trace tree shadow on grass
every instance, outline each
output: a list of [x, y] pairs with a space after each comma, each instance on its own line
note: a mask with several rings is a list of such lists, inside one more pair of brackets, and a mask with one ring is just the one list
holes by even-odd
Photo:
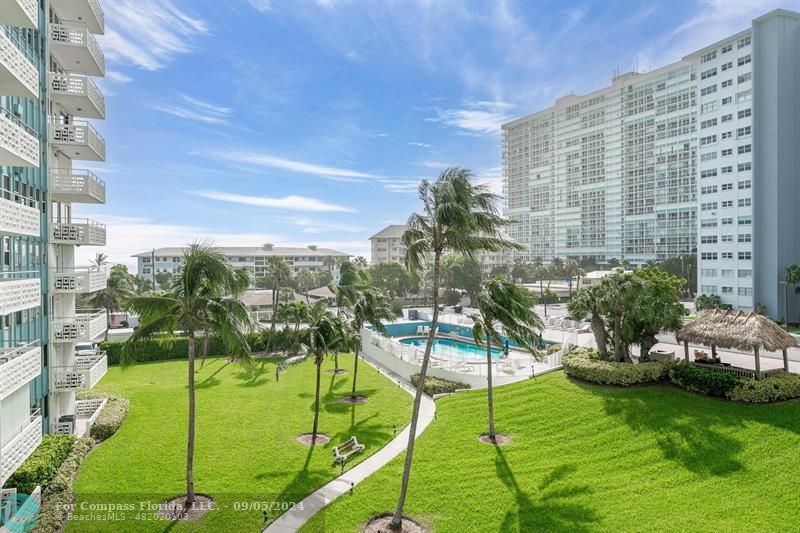
[[268, 364], [264, 361], [260, 361], [252, 367], [248, 368], [244, 368], [233, 376], [240, 381], [237, 386], [244, 387], [254, 387], [262, 385], [270, 381], [269, 373], [274, 365]]
[[201, 381], [195, 384], [195, 389], [205, 389], [213, 387], [219, 385], [222, 381], [216, 377], [219, 373], [227, 367], [231, 363], [225, 362], [215, 370]]
[[[495, 446], [496, 457], [495, 464], [498, 478], [514, 495], [517, 509], [510, 509], [505, 516], [500, 531], [563, 531], [582, 532], [596, 529], [598, 519], [594, 511], [584, 506], [570, 501], [573, 497], [592, 493], [590, 486], [570, 485], [565, 486], [562, 482], [575, 468], [570, 465], [561, 465], [548, 474], [540, 485], [538, 498], [533, 498], [527, 493], [520, 486], [500, 446]], [[558, 485], [557, 489], [552, 487]]]
[[[332, 473], [330, 469], [319, 469], [315, 470], [310, 468], [312, 458], [315, 453], [323, 453], [327, 451], [321, 446], [318, 445], [309, 447], [304, 463], [298, 471], [292, 470], [287, 472], [296, 472], [293, 478], [275, 498], [274, 501], [279, 502], [289, 502], [298, 503], [313, 491], [321, 487], [332, 477]], [[254, 479], [261, 480], [266, 479], [272, 476], [281, 474], [286, 472], [275, 472], [271, 469], [266, 472], [256, 475]], [[270, 518], [276, 518], [281, 513], [278, 513]]]

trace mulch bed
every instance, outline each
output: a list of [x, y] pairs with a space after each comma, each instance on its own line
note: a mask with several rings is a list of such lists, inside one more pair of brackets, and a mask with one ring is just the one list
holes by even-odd
[[335, 370], [327, 370], [328, 374], [333, 375], [340, 375], [348, 373], [348, 370], [339, 368], [341, 369]]
[[488, 434], [483, 434], [478, 437], [479, 441], [485, 444], [496, 445], [502, 446], [511, 444], [511, 437], [505, 434], [501, 433], [495, 433], [495, 440], [493, 442]]
[[337, 402], [348, 404], [365, 404], [369, 399], [365, 396], [357, 395], [355, 397], [348, 395], [340, 398]]
[[321, 445], [327, 444], [330, 440], [330, 437], [328, 435], [321, 433], [317, 433], [316, 440], [313, 444], [312, 441], [312, 436], [309, 432], [308, 434], [303, 434], [296, 437], [297, 441], [307, 446], [311, 446], [312, 444]]
[[[365, 524], [362, 530], [363, 533], [397, 533], [396, 530], [389, 529], [389, 524], [392, 518], [392, 514], [385, 514], [373, 518]], [[430, 533], [430, 529], [408, 517], [403, 516], [401, 533]]]
[[214, 500], [209, 496], [202, 494], [196, 494], [194, 502], [187, 507], [186, 502], [186, 495], [181, 495], [169, 500], [160, 503], [158, 514], [163, 518], [173, 521], [193, 521], [200, 518], [210, 511], [214, 509]]

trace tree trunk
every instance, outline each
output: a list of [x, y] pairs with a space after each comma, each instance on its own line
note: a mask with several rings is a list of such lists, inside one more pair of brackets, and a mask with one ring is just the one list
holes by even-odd
[[644, 336], [640, 345], [640, 353], [639, 362], [646, 362], [650, 361], [649, 354], [652, 349], [658, 342], [657, 338], [654, 335]]
[[488, 327], [487, 330], [486, 340], [487, 358], [487, 388], [488, 410], [489, 432], [489, 437], [492, 442], [496, 442], [493, 411], [492, 370], [491, 341]]
[[106, 309], [107, 329], [106, 329], [104, 337], [105, 341], [108, 342], [109, 338], [109, 331], [111, 328], [111, 313], [108, 307]]
[[338, 373], [339, 369], [338, 358], [338, 350], [335, 351], [334, 358], [335, 366], [334, 373]]
[[545, 296], [543, 289], [543, 283], [541, 279], [540, 280], [540, 297], [541, 297], [544, 304], [544, 316], [547, 317], [547, 299]]
[[312, 445], [315, 445], [318, 427], [320, 400], [320, 387], [321, 371], [322, 357], [318, 357], [315, 362], [316, 366], [316, 378], [315, 401], [315, 410], [312, 433]]
[[358, 361], [359, 349], [357, 346], [354, 352], [354, 365], [352, 385], [352, 390], [351, 397], [354, 401], [356, 397], [356, 386], [358, 366]]
[[595, 337], [596, 342], [599, 355], [602, 360], [608, 360], [607, 334], [605, 324], [602, 318], [598, 314], [593, 312], [591, 320], [591, 328]]
[[204, 335], [201, 356], [201, 370], [205, 364], [206, 358], [208, 356], [210, 341], [210, 337], [208, 332], [205, 332]]
[[621, 352], [621, 337], [622, 317], [622, 313], [620, 309], [615, 309], [615, 313], [614, 322], [615, 325], [613, 338], [614, 344], [615, 358], [618, 362], [622, 362], [624, 358]]
[[402, 530], [402, 514], [407, 492], [412, 463], [416, 432], [424, 385], [433, 342], [438, 321], [439, 310], [438, 305], [438, 294], [440, 279], [440, 269], [441, 251], [437, 250], [434, 257], [433, 290], [432, 298], [433, 302], [433, 311], [431, 325], [420, 371], [420, 375], [414, 402], [408, 440], [400, 493], [395, 511], [389, 525], [390, 529], [397, 531]]
[[189, 332], [188, 349], [188, 379], [189, 401], [188, 426], [187, 453], [186, 478], [187, 488], [187, 494], [186, 501], [187, 505], [192, 504], [195, 500], [195, 496], [193, 478], [193, 462], [195, 438], [195, 385], [194, 372], [195, 350], [195, 340], [193, 332]]

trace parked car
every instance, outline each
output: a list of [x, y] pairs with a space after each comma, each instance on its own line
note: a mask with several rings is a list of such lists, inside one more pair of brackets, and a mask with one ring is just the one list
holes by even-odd
[[79, 356], [95, 355], [98, 351], [98, 347], [96, 344], [89, 342], [82, 343], [77, 343], [75, 346], [75, 354]]

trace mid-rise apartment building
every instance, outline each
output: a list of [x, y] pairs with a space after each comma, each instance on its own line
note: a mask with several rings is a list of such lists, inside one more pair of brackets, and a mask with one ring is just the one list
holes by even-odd
[[558, 99], [555, 106], [503, 125], [505, 214], [518, 222], [511, 227], [511, 237], [527, 247], [524, 259], [583, 258], [605, 263], [610, 259], [627, 260], [634, 265], [689, 253], [697, 253], [700, 292], [719, 295], [723, 302], [748, 311], [761, 302], [773, 318], [783, 315], [783, 289], [778, 285], [788, 264], [800, 262], [800, 235], [792, 229], [800, 196], [800, 130], [800, 13], [777, 9], [754, 20], [751, 27], [686, 56], [677, 62], [644, 74], [633, 72], [615, 76], [610, 86], [587, 95], [569, 95]]
[[76, 311], [76, 297], [105, 288], [105, 272], [75, 265], [75, 246], [105, 245], [105, 226], [72, 217], [73, 203], [104, 203], [106, 185], [92, 174], [72, 164], [74, 160], [105, 161], [105, 143], [86, 119], [105, 118], [104, 99], [91, 77], [104, 75], [104, 58], [93, 36], [104, 32], [104, 15], [97, 0], [3, 0], [0, 4], [0, 243], [0, 475], [1, 485], [37, 446], [43, 432], [85, 433], [101, 401], [75, 401], [75, 391], [90, 388], [106, 373], [106, 357], [99, 353], [76, 355], [76, 342], [95, 340], [106, 331], [105, 313]]
[[[281, 247], [268, 243], [258, 247], [216, 247], [233, 266], [249, 268], [256, 279], [264, 276], [268, 257], [278, 256], [284, 259], [295, 274], [304, 269], [314, 272], [329, 271], [336, 280], [338, 275], [338, 264], [342, 261], [347, 261], [351, 256], [346, 253], [327, 248], [321, 248], [315, 245], [304, 247]], [[133, 256], [137, 258], [137, 273], [148, 279], [155, 279], [155, 274], [162, 273], [176, 274], [180, 268], [186, 247], [163, 247], [140, 253]]]

